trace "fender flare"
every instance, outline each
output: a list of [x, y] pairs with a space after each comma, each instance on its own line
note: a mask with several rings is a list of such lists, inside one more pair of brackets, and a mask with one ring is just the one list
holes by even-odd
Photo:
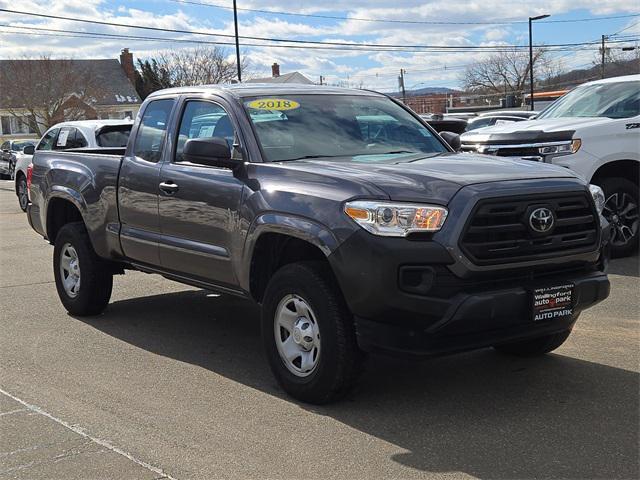
[[248, 228], [240, 263], [239, 276], [240, 286], [246, 291], [250, 291], [250, 285], [251, 263], [255, 247], [260, 237], [267, 233], [275, 233], [290, 236], [307, 242], [317, 247], [327, 257], [338, 248], [340, 243], [328, 227], [316, 221], [307, 218], [280, 212], [267, 212], [257, 216]]
[[49, 224], [48, 220], [49, 218], [49, 205], [52, 199], [59, 198], [70, 202], [77, 208], [84, 220], [87, 209], [87, 206], [83, 196], [78, 192], [69, 187], [58, 185], [53, 185], [45, 197], [47, 200], [45, 205], [43, 223], [45, 232], [49, 238], [48, 232]]

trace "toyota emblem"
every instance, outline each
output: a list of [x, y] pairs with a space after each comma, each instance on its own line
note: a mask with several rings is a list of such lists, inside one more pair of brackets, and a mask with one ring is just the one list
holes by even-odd
[[549, 209], [545, 207], [541, 207], [532, 211], [529, 218], [529, 224], [532, 230], [538, 233], [546, 233], [550, 231], [554, 226], [555, 220], [553, 212]]

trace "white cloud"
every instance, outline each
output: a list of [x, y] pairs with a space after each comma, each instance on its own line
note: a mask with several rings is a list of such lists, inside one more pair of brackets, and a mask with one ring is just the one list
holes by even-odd
[[[578, 5], [572, 0], [476, 0], [403, 0], [400, 5], [390, 0], [337, 0], [320, 4], [315, 0], [247, 0], [242, 2], [242, 7], [270, 10], [363, 18], [426, 21], [471, 22], [526, 20], [529, 15], [551, 13], [556, 16], [578, 8], [582, 17], [585, 11], [600, 15], [622, 14], [637, 11], [637, 6], [627, 0], [582, 0]], [[249, 58], [257, 75], [269, 74], [272, 62], [280, 62], [283, 72], [299, 70], [314, 80], [321, 74], [333, 81], [348, 79], [356, 83], [361, 80], [370, 88], [395, 88], [400, 67], [407, 70], [407, 84], [457, 84], [462, 66], [483, 57], [483, 53], [405, 53], [260, 47], [250, 48], [245, 46], [241, 49]], [[244, 36], [359, 43], [448, 46], [478, 44], [526, 43], [526, 24], [506, 25], [435, 25], [334, 20], [240, 12], [240, 34]], [[5, 8], [149, 27], [202, 31], [217, 34], [233, 35], [231, 11], [211, 9], [212, 15], [202, 15], [202, 8], [160, 1], [151, 3], [155, 12], [142, 9], [139, 5], [113, 7], [108, 0], [23, 0], [19, 3], [12, 0], [0, 0], [0, 7]], [[188, 48], [191, 44], [117, 39], [101, 39], [24, 35], [27, 31], [0, 27], [0, 58], [35, 56], [47, 53], [55, 57], [90, 58], [117, 58], [122, 47], [129, 47], [136, 56], [143, 58], [163, 49]], [[170, 39], [199, 39], [228, 42], [232, 39], [94, 25], [58, 19], [46, 19], [6, 14], [1, 22], [17, 26], [132, 35]], [[564, 56], [567, 67], [590, 61], [594, 52], [588, 51]], [[639, 34], [640, 27], [636, 25], [624, 34]], [[560, 35], [558, 39], [568, 43], [574, 40]], [[587, 29], [597, 25], [584, 24]]]

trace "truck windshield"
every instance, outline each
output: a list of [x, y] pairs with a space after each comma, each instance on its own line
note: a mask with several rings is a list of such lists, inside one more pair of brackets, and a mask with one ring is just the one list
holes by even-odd
[[559, 99], [539, 115], [536, 119], [570, 117], [593, 117], [626, 118], [640, 115], [640, 81], [628, 81], [624, 82], [595, 84], [578, 87]]
[[389, 99], [382, 97], [359, 95], [318, 95], [291, 95], [272, 97], [263, 96], [242, 99], [246, 108], [267, 161], [273, 162], [312, 158], [367, 156], [370, 160], [390, 155], [421, 153], [432, 154], [448, 151], [441, 141], [409, 113]]

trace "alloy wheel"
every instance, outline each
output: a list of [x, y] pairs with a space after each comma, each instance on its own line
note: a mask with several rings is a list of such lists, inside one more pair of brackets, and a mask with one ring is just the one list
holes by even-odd
[[611, 244], [615, 246], [622, 246], [627, 244], [638, 234], [639, 216], [638, 205], [631, 195], [623, 192], [616, 192], [608, 197], [605, 202], [603, 214], [613, 227], [612, 233]]
[[22, 210], [26, 210], [28, 203], [28, 195], [26, 182], [22, 178], [18, 183], [18, 198], [20, 206]]

